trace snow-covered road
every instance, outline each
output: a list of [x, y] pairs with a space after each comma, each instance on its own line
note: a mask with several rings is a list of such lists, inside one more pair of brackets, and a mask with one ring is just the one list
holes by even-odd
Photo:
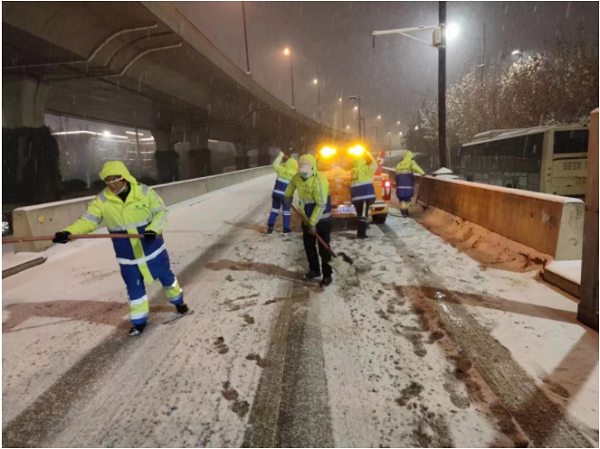
[[110, 243], [82, 241], [49, 250], [47, 263], [3, 280], [3, 446], [247, 446], [345, 447], [436, 446], [598, 446], [598, 334], [576, 323], [576, 303], [537, 279], [536, 273], [517, 273], [486, 268], [430, 232], [413, 219], [402, 219], [393, 211], [386, 225], [370, 228], [371, 239], [358, 242], [350, 231], [334, 233], [332, 247], [355, 258], [356, 271], [334, 276], [334, 284], [326, 290], [300, 279], [306, 264], [299, 231], [290, 238], [264, 234], [273, 179], [270, 175], [197, 198], [173, 208], [166, 231], [168, 250], [193, 315], [169, 324], [173, 313], [157, 285], [151, 286], [151, 324], [140, 339], [127, 338], [127, 299]]

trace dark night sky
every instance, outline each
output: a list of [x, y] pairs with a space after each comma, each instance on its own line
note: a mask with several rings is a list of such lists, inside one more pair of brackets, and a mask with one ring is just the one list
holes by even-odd
[[[437, 51], [433, 48], [401, 36], [378, 37], [377, 48], [373, 51], [371, 31], [434, 24], [438, 23], [438, 2], [246, 2], [246, 10], [251, 71], [255, 80], [284, 102], [291, 103], [288, 59], [281, 52], [288, 45], [294, 53], [294, 72], [297, 110], [314, 118], [317, 110], [317, 93], [312, 81], [315, 77], [321, 81], [321, 97], [324, 120], [329, 125], [341, 126], [341, 108], [336, 98], [344, 94], [346, 124], [356, 125], [356, 113], [352, 111], [347, 96], [355, 94], [363, 95], [363, 115], [367, 120], [367, 134], [372, 136], [377, 114], [382, 114], [380, 132], [405, 130], [426, 95], [437, 98]], [[447, 45], [448, 81], [456, 80], [465, 69], [479, 62], [483, 23], [487, 28], [488, 43], [486, 53], [490, 59], [499, 58], [504, 52], [510, 61], [510, 51], [520, 47], [524, 52], [544, 51], [559, 33], [567, 40], [574, 42], [579, 24], [584, 26], [584, 35], [591, 45], [595, 44], [598, 34], [598, 2], [447, 2], [447, 22], [459, 24], [460, 35]], [[176, 6], [220, 49], [245, 71], [246, 67], [241, 2], [175, 2]], [[420, 32], [419, 37], [429, 41], [431, 32]]]

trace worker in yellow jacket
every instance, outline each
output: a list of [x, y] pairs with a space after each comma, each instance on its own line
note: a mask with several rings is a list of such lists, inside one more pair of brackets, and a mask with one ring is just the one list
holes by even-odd
[[[290, 181], [285, 193], [284, 202], [291, 205], [294, 193], [297, 189], [300, 203], [300, 210], [308, 220], [308, 225], [303, 222], [303, 240], [309, 266], [309, 272], [304, 275], [305, 280], [310, 280], [322, 277], [321, 286], [329, 286], [332, 282], [332, 269], [330, 265], [331, 255], [319, 241], [317, 253], [317, 241], [315, 231], [329, 245], [332, 226], [332, 217], [331, 196], [329, 192], [329, 184], [327, 178], [317, 170], [316, 158], [312, 155], [302, 155], [299, 160], [298, 172]], [[319, 255], [321, 260], [319, 265]]]
[[417, 173], [421, 175], [425, 175], [425, 173], [413, 159], [413, 154], [411, 151], [407, 150], [404, 155], [402, 161], [397, 164], [396, 169], [396, 191], [398, 199], [400, 202], [401, 212], [402, 216], [407, 217], [409, 205], [413, 195], [413, 188], [414, 184], [413, 173]]
[[132, 325], [129, 336], [139, 336], [145, 329], [149, 314], [149, 305], [144, 282], [150, 283], [158, 278], [169, 301], [175, 306], [178, 313], [184, 315], [190, 312], [183, 299], [183, 292], [170, 267], [169, 258], [162, 235], [162, 231], [167, 221], [168, 212], [161, 198], [148, 186], [138, 183], [121, 161], [110, 161], [105, 164], [99, 176], [108, 186], [92, 201], [87, 210], [75, 223], [56, 233], [53, 242], [58, 243], [68, 243], [70, 234], [86, 234], [96, 230], [103, 220], [111, 234], [144, 234], [144, 239], [112, 239], [113, 244], [122, 277], [126, 285], [130, 306], [130, 318]]
[[281, 152], [275, 160], [273, 166], [277, 176], [272, 195], [272, 207], [268, 222], [267, 233], [271, 235], [280, 210], [282, 208], [283, 222], [283, 234], [287, 234], [291, 233], [291, 215], [290, 204], [285, 204], [283, 201], [285, 193], [290, 181], [297, 172], [298, 164], [295, 159], [289, 158], [283, 165], [281, 163], [285, 153]]
[[373, 182], [378, 163], [367, 151], [366, 154], [371, 163], [367, 165], [367, 161], [363, 156], [353, 161], [353, 167], [351, 171], [351, 182], [350, 186], [351, 194], [351, 200], [356, 210], [357, 216], [357, 239], [368, 239], [366, 232], [369, 213], [371, 204], [373, 204], [376, 198]]

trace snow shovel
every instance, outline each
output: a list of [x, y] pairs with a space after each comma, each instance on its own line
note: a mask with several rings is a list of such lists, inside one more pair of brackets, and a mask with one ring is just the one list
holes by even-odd
[[[343, 252], [340, 252], [337, 256], [333, 251], [329, 245], [320, 237], [315, 230], [314, 234], [319, 242], [320, 242], [335, 260], [338, 256], [342, 258], [344, 262], [350, 265], [354, 263], [353, 259]], [[293, 204], [291, 207], [295, 213], [299, 215], [302, 219], [305, 224], [310, 227], [311, 226], [308, 221], [305, 215], [298, 210]]]
[[[144, 239], [144, 234], [86, 234], [84, 235], [69, 235], [69, 240], [84, 239], [100, 239], [104, 238], [113, 239]], [[2, 244], [43, 241], [49, 241], [53, 240], [56, 236], [41, 236], [37, 237], [18, 237], [2, 238]]]

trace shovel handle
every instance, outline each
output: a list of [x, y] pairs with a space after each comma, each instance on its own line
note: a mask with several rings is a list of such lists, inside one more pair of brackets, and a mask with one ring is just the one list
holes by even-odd
[[[317, 239], [322, 245], [331, 255], [334, 258], [338, 257], [336, 255], [327, 243], [323, 240], [315, 230], [314, 234]], [[291, 207], [295, 213], [299, 215], [304, 223], [308, 226], [312, 226], [310, 224], [304, 215], [293, 205], [291, 205]]]
[[[69, 235], [69, 240], [84, 239], [130, 239], [135, 239], [133, 238], [141, 239], [145, 238], [143, 234], [86, 234], [82, 235]], [[56, 236], [41, 236], [37, 237], [20, 237], [2, 238], [2, 244], [15, 243], [31, 242], [44, 241], [49, 241], [53, 240]]]

